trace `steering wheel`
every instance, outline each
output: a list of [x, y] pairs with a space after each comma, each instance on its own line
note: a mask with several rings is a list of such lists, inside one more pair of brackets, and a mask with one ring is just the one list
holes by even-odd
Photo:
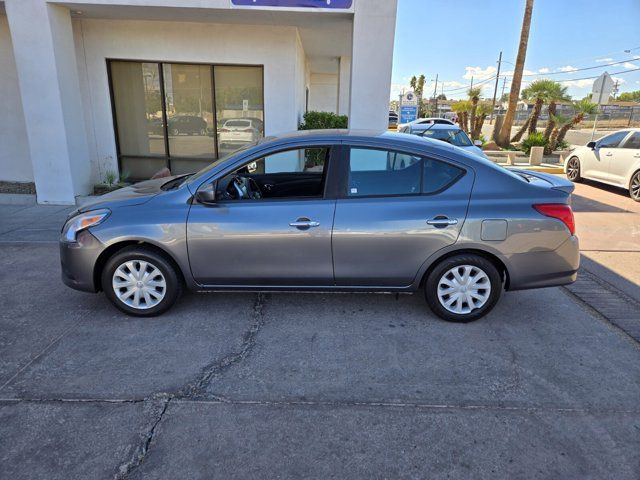
[[229, 182], [226, 190], [230, 197], [236, 200], [251, 199], [262, 199], [262, 194], [259, 185], [251, 178], [238, 175], [233, 175]]

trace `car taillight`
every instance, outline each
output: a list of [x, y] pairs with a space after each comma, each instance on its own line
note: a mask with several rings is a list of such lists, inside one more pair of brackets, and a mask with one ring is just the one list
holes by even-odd
[[532, 207], [543, 215], [561, 220], [567, 227], [573, 236], [575, 233], [575, 224], [573, 212], [570, 206], [566, 204], [536, 204]]

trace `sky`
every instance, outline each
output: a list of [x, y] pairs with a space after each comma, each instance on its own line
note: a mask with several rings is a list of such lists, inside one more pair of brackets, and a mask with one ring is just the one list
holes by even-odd
[[[444, 92], [447, 98], [464, 98], [473, 78], [474, 85], [482, 84], [482, 97], [492, 98], [498, 57], [503, 50], [502, 74], [512, 74], [517, 53], [525, 0], [398, 0], [398, 9], [394, 50], [391, 99], [396, 101], [403, 88], [408, 89], [410, 76], [424, 74], [427, 79], [425, 95], [433, 95], [435, 78], [438, 73], [438, 93]], [[525, 66], [524, 88], [527, 82], [541, 78], [555, 79], [567, 86], [572, 97], [579, 100], [590, 93], [594, 79], [585, 79], [608, 71], [619, 84], [619, 92], [640, 90], [640, 70], [616, 75], [615, 73], [640, 67], [640, 0], [535, 0]], [[505, 92], [509, 91], [511, 77], [507, 77]], [[497, 94], [500, 98], [503, 81], [501, 77]], [[597, 67], [589, 70], [574, 71], [585, 67]]]

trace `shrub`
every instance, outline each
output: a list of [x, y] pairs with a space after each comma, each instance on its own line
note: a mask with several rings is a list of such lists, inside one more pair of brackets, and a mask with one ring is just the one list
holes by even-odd
[[547, 140], [545, 140], [543, 132], [534, 132], [529, 135], [521, 144], [522, 149], [526, 154], [530, 154], [531, 147], [538, 146], [545, 147], [547, 144]]
[[345, 115], [339, 115], [329, 112], [309, 111], [303, 115], [303, 122], [299, 127], [300, 130], [324, 129], [343, 129], [348, 128], [348, 117]]

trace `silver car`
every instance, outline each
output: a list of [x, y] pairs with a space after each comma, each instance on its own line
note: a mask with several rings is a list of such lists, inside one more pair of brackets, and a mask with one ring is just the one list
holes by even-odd
[[481, 140], [472, 141], [464, 130], [456, 125], [431, 123], [433, 124], [426, 124], [410, 125], [398, 130], [402, 133], [407, 133], [446, 142], [487, 159], [489, 158], [480, 147], [482, 146]]
[[197, 174], [146, 181], [102, 196], [72, 214], [63, 227], [60, 243], [63, 282], [73, 288], [92, 292], [103, 291], [116, 307], [131, 315], [152, 316], [164, 312], [176, 302], [183, 288], [196, 290], [424, 292], [431, 310], [445, 320], [469, 323], [490, 311], [504, 291], [554, 286], [574, 282], [579, 263], [579, 251], [569, 199], [574, 185], [565, 179], [536, 172], [511, 172], [444, 142], [404, 134], [339, 131], [306, 131], [260, 141], [210, 165]]

